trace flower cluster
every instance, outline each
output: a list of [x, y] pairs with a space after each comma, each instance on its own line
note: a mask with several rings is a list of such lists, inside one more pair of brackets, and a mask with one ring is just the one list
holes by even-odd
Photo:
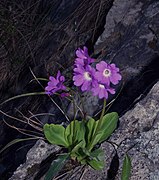
[[[115, 64], [109, 64], [104, 61], [102, 61], [96, 64], [96, 68], [95, 68], [91, 66], [95, 61], [95, 59], [91, 58], [88, 53], [88, 50], [85, 46], [83, 49], [79, 48], [76, 51], [76, 56], [74, 67], [74, 72], [73, 77], [74, 85], [81, 88], [82, 91], [90, 91], [92, 92], [94, 96], [98, 95], [100, 99], [104, 98], [108, 99], [108, 93], [113, 94], [115, 94], [115, 89], [111, 88], [111, 84], [115, 85], [118, 84], [121, 79], [121, 75], [119, 73], [119, 68], [117, 68]], [[65, 80], [65, 77], [61, 75], [60, 71], [59, 70], [56, 78], [50, 76], [48, 84], [45, 90], [47, 94], [51, 95], [58, 91], [65, 90], [66, 90], [66, 86], [63, 84]], [[67, 93], [66, 94], [65, 92], [61, 94], [61, 97], [65, 97]]]
[[80, 87], [82, 91], [92, 91], [94, 96], [98, 95], [100, 99], [105, 98], [107, 99], [108, 97], [108, 92], [111, 94], [115, 94], [115, 90], [111, 87], [111, 84], [115, 85], [118, 84], [121, 79], [121, 75], [119, 73], [119, 68], [116, 67], [115, 64], [109, 64], [104, 61], [102, 61], [97, 64], [96, 63], [96, 68], [93, 68], [91, 65], [95, 60], [91, 58], [88, 54], [88, 50], [85, 46], [83, 49], [83, 50], [79, 48], [76, 52], [76, 55], [77, 57], [75, 61], [74, 75], [73, 77], [74, 85]]
[[63, 84], [65, 80], [65, 78], [63, 75], [62, 77], [60, 72], [59, 70], [55, 79], [52, 75], [51, 77], [50, 75], [49, 80], [47, 87], [46, 85], [45, 92], [50, 95], [51, 95], [58, 91], [62, 90], [66, 90], [66, 86], [63, 85], [65, 84]]

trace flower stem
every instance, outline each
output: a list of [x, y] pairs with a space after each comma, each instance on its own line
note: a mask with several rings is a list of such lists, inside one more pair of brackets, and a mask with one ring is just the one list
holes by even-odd
[[105, 114], [106, 104], [106, 99], [104, 99], [102, 112], [101, 113], [100, 119], [98, 125], [99, 127], [96, 128], [100, 128], [104, 114]]

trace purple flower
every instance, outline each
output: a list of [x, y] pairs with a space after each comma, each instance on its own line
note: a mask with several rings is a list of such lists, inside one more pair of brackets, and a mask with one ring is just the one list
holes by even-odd
[[94, 58], [93, 60], [88, 54], [88, 50], [87, 47], [84, 46], [82, 51], [81, 47], [80, 49], [79, 47], [77, 51], [76, 49], [76, 55], [77, 57], [75, 61], [75, 65], [78, 66], [78, 65], [85, 66], [89, 65], [89, 64], [94, 62]]
[[102, 61], [96, 65], [97, 72], [96, 72], [95, 76], [100, 83], [110, 85], [110, 82], [115, 85], [118, 84], [121, 79], [121, 75], [119, 73], [119, 68], [116, 67], [115, 64], [108, 64], [104, 61]]
[[107, 99], [108, 97], [108, 92], [111, 94], [115, 94], [115, 90], [109, 86], [105, 84], [103, 84], [97, 83], [99, 84], [95, 84], [97, 85], [91, 89], [93, 90], [90, 91], [92, 91], [94, 96], [98, 95], [100, 99], [105, 98]]
[[63, 98], [70, 96], [70, 94], [65, 92], [64, 92], [60, 94], [60, 97]]
[[59, 70], [55, 79], [53, 76], [50, 76], [49, 78], [50, 82], [49, 80], [47, 87], [45, 89], [46, 93], [51, 95], [58, 91], [62, 90], [66, 90], [66, 88], [63, 84], [64, 80], [65, 82], [65, 78], [63, 75], [62, 77], [60, 72]]
[[89, 65], [88, 64], [85, 68], [81, 66], [79, 66], [75, 68], [74, 69], [74, 74], [73, 79], [75, 87], [76, 86], [81, 86], [81, 90], [83, 91], [87, 91], [91, 90], [91, 89], [94, 85], [96, 82], [95, 78], [94, 77], [95, 73], [95, 69], [93, 68]]

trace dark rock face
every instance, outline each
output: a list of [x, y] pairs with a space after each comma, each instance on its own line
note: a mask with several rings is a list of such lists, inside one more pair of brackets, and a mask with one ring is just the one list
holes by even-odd
[[[95, 53], [99, 59], [104, 59], [108, 62], [116, 63], [121, 70], [122, 75], [123, 79], [123, 87], [118, 98], [113, 104], [110, 110], [113, 111], [117, 111], [121, 115], [140, 99], [144, 97], [148, 91], [159, 78], [159, 73], [158, 69], [159, 65], [159, 43], [158, 39], [159, 35], [159, 24], [158, 20], [159, 16], [158, 9], [159, 11], [159, 5], [158, 1], [152, 1], [150, 0], [146, 2], [137, 0], [132, 2], [132, 1], [115, 0], [113, 5], [106, 17], [105, 29], [102, 34], [98, 39], [94, 47]], [[87, 97], [87, 101], [90, 103], [86, 103], [85, 108], [89, 115], [91, 115], [101, 107], [97, 99], [88, 94]], [[121, 86], [117, 89], [120, 91]]]
[[[4, 69], [3, 78], [0, 85], [2, 89], [1, 94], [2, 100], [6, 99], [15, 95], [28, 92], [43, 91], [39, 84], [35, 82], [29, 83], [33, 77], [29, 69], [29, 66], [37, 77], [46, 77], [50, 74], [55, 75], [58, 68], [66, 74], [71, 74], [71, 66], [73, 65], [75, 49], [81, 45], [88, 45], [91, 54], [94, 48], [94, 56], [100, 59], [106, 59], [115, 63], [120, 67], [124, 82], [124, 86], [118, 98], [110, 110], [119, 112], [121, 116], [137, 102], [146, 95], [148, 91], [159, 78], [158, 68], [159, 66], [159, 43], [158, 39], [159, 35], [159, 2], [156, 0], [136, 0], [132, 1], [128, 0], [115, 0], [114, 3], [110, 0], [101, 1], [97, 0], [92, 1], [88, 0], [71, 1], [63, 0], [57, 0], [53, 1], [46, 1], [40, 2], [37, 15], [43, 15], [41, 19], [37, 19], [42, 25], [37, 24], [40, 30], [46, 29], [41, 33], [35, 32], [34, 39], [28, 43], [33, 50], [33, 54], [26, 58], [24, 62], [17, 66], [7, 61], [6, 64], [9, 63]], [[29, 116], [28, 109], [35, 113], [33, 114], [50, 112], [56, 116], [45, 116], [39, 119], [44, 123], [49, 122], [61, 123], [66, 121], [65, 117], [47, 97], [30, 97], [28, 98], [18, 99], [2, 107], [2, 110], [13, 115], [20, 116], [13, 108], [17, 108], [27, 116]], [[6, 172], [14, 170], [19, 164], [23, 162], [27, 149], [26, 147], [20, 154], [21, 159], [20, 162], [15, 158], [12, 166], [9, 160], [12, 157], [18, 157], [18, 152], [15, 152], [15, 148], [10, 154], [5, 154], [2, 160], [0, 167], [4, 178], [8, 178], [12, 172], [6, 175]], [[1, 144], [3, 145], [13, 139], [21, 136], [13, 130], [4, 125], [0, 120], [1, 130]], [[90, 116], [101, 107], [97, 99], [88, 94], [85, 109]], [[58, 98], [54, 100], [60, 105], [64, 105], [66, 111], [70, 113], [71, 106], [65, 105], [63, 101], [60, 102]], [[21, 51], [21, 55], [29, 53], [26, 49], [26, 51]], [[12, 125], [17, 125], [17, 122], [13, 122]], [[7, 67], [15, 67], [8, 70]], [[20, 53], [20, 48], [16, 51]], [[45, 86], [46, 82], [41, 84]], [[28, 37], [27, 33], [24, 37]]]
[[108, 14], [106, 18], [105, 30], [104, 31], [97, 41], [95, 47], [95, 52], [100, 54], [99, 58], [103, 58], [115, 63], [120, 67], [123, 77], [124, 84], [125, 84], [122, 92], [118, 99], [118, 100], [113, 109], [116, 110], [120, 110], [117, 112], [122, 113], [126, 109], [133, 103], [134, 99], [138, 97], [150, 87], [155, 83], [159, 76], [158, 70], [159, 62], [159, 43], [158, 39], [159, 35], [159, 12], [158, 14], [159, 6], [159, 2], [149, 0], [145, 2], [140, 0], [130, 1], [116, 0], [113, 5]]

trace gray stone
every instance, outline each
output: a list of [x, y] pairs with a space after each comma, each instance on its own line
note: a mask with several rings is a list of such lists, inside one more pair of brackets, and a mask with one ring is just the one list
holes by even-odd
[[[158, 171], [159, 167], [159, 161], [158, 163], [159, 155], [159, 138], [158, 140], [159, 134], [159, 81], [152, 89], [146, 97], [138, 103], [130, 110], [123, 116], [119, 119], [120, 123], [119, 127], [111, 137], [108, 141], [118, 144], [117, 150], [120, 162], [119, 171], [116, 178], [118, 180], [120, 179], [122, 163], [124, 157], [124, 153], [128, 151], [129, 156], [131, 157], [132, 163], [132, 173], [131, 180], [135, 180], [139, 179], [144, 180], [157, 180], [159, 177]], [[21, 180], [26, 179], [30, 180], [34, 178], [37, 173], [40, 163], [53, 152], [56, 152], [60, 149], [56, 146], [49, 145], [40, 139], [33, 148], [28, 152], [26, 162], [17, 169], [14, 174], [10, 179], [13, 180], [19, 179]], [[78, 180], [82, 176], [82, 180], [101, 180], [107, 178], [107, 172], [109, 168], [111, 161], [115, 153], [114, 148], [110, 143], [106, 142], [102, 143], [102, 148], [105, 153], [105, 168], [101, 171], [96, 171], [89, 168], [82, 172], [82, 168], [78, 167], [62, 179]]]
[[[128, 109], [136, 98], [140, 96], [151, 83], [156, 82], [156, 79], [158, 79], [159, 75], [157, 75], [158, 71], [157, 66], [159, 66], [159, 43], [158, 39], [159, 35], [159, 1], [150, 0], [144, 1], [146, 0], [115, 0], [113, 4], [106, 17], [105, 29], [101, 35], [98, 39], [94, 47], [95, 54], [100, 54], [98, 57], [99, 61], [101, 59], [106, 61], [115, 63], [120, 69], [122, 75], [122, 79], [124, 83], [124, 87], [122, 93], [122, 95], [118, 97], [116, 101], [113, 105], [112, 109], [119, 112], [119, 114]], [[96, 99], [88, 94], [87, 95], [87, 100], [85, 100], [85, 111], [91, 116], [97, 111], [101, 108], [101, 103]]]
[[139, 74], [144, 68], [146, 66], [159, 54], [159, 43], [158, 39], [159, 33], [159, 2], [151, 0], [143, 1], [145, 0], [115, 0], [111, 9], [106, 17], [105, 29], [101, 35], [98, 39], [96, 43], [95, 48], [96, 53], [102, 52], [100, 58], [105, 58], [116, 63], [120, 67], [122, 68], [122, 74], [125, 81], [129, 80], [133, 78]]
[[[133, 107], [133, 109], [129, 110], [125, 115], [120, 118], [120, 126], [111, 137], [109, 140], [110, 141], [119, 145], [117, 149], [120, 161], [119, 172], [116, 178], [118, 180], [120, 180], [121, 171], [121, 167], [123, 160], [124, 156], [124, 152], [128, 152], [129, 156], [131, 157], [132, 163], [132, 173], [131, 180], [139, 180], [137, 179], [146, 180], [159, 180], [159, 172], [158, 174], [159, 164], [158, 160], [159, 158], [159, 81], [152, 89], [147, 96]], [[106, 158], [106, 166], [102, 172], [99, 171], [89, 170], [86, 172], [83, 179], [85, 180], [90, 179], [94, 180], [99, 179], [99, 180], [106, 179], [108, 168], [109, 170], [110, 161], [114, 154], [113, 151], [113, 147], [107, 142], [103, 142], [102, 146], [105, 152]]]
[[10, 180], [33, 180], [39, 169], [41, 162], [47, 158], [50, 154], [57, 152], [60, 150], [60, 147], [54, 145], [50, 145], [42, 140], [38, 140], [34, 146], [29, 150], [26, 156], [26, 161], [25, 163], [20, 165], [14, 173]]
[[[127, 89], [125, 95], [121, 96], [124, 99], [118, 103], [117, 107], [121, 109], [121, 112], [130, 105], [127, 100], [132, 99], [131, 94], [141, 93], [140, 88], [144, 80], [141, 78], [148, 72], [142, 72], [153, 60], [158, 54], [159, 44], [158, 40], [159, 34], [159, 2], [156, 0], [132, 0], [134, 1], [126, 0], [115, 0], [113, 6], [107, 16], [106, 21], [105, 30], [97, 42], [95, 48], [95, 53], [101, 52], [100, 58], [107, 58], [114, 62], [121, 68], [121, 72], [124, 80], [127, 84], [132, 79], [139, 77], [138, 81], [134, 80], [131, 84], [131, 88]], [[37, 54], [36, 59], [38, 65], [33, 70], [38, 77], [42, 77], [47, 72], [41, 73], [44, 74], [40, 76], [40, 72], [44, 69], [44, 61], [46, 61], [45, 68], [51, 74], [57, 70], [57, 66], [53, 66], [57, 60], [59, 64], [65, 65], [69, 67], [74, 59], [73, 49], [76, 47], [76, 35], [82, 34], [78, 40], [77, 45], [85, 43], [90, 37], [93, 32], [89, 33], [88, 29], [94, 29], [94, 24], [91, 22], [96, 18], [94, 10], [99, 11], [95, 6], [88, 11], [87, 15], [90, 19], [86, 21], [88, 23], [80, 23], [81, 17], [83, 14], [77, 19], [76, 17], [72, 19], [70, 23], [68, 23], [68, 27], [64, 28], [60, 31], [57, 30], [50, 34], [44, 44]], [[141, 134], [145, 138], [151, 136], [150, 131], [156, 119], [154, 114], [153, 118], [147, 116], [147, 111], [147, 110], [140, 108], [144, 106], [140, 103], [137, 107], [139, 111], [138, 116], [131, 117], [131, 123], [128, 119], [122, 121], [127, 123], [126, 127], [124, 127], [126, 124], [121, 122], [118, 132], [126, 132], [124, 136], [115, 136], [112, 140], [116, 141], [115, 137], [118, 139], [117, 142], [123, 142], [119, 149], [119, 153], [122, 146], [126, 149], [135, 143], [138, 143], [142, 145], [148, 141], [140, 142], [141, 139], [136, 139], [143, 131], [147, 135]], [[104, 142], [103, 146], [106, 150], [106, 157], [107, 161], [106, 168], [102, 173], [98, 171], [98, 175], [95, 173], [93, 178], [105, 178], [111, 159], [114, 154], [114, 152], [110, 144]], [[94, 99], [88, 95], [90, 98], [88, 107], [86, 103], [86, 111], [88, 110], [89, 115], [93, 114], [95, 110], [99, 109], [98, 100]], [[26, 86], [26, 85], [30, 79], [26, 74], [30, 74], [32, 79], [31, 73], [27, 73], [26, 66], [25, 70], [20, 77], [21, 77], [22, 87]], [[56, 108], [48, 103], [44, 103], [40, 103], [42, 111], [46, 109], [53, 114], [52, 109]], [[152, 113], [156, 105], [154, 99], [151, 102], [151, 108], [149, 108], [148, 112]], [[145, 127], [145, 122], [142, 118], [138, 123], [138, 118], [135, 119], [143, 113], [143, 118], [147, 119]], [[157, 171], [154, 172], [150, 172], [149, 176], [153, 177], [157, 177]], [[55, 120], [59, 119], [62, 121], [62, 117], [59, 117], [59, 112], [56, 112]], [[74, 24], [76, 21], [78, 29], [77, 34], [74, 28]], [[102, 18], [103, 20], [103, 15], [101, 15], [99, 19], [98, 29]], [[107, 10], [110, 8], [103, 8], [100, 14], [104, 14], [105, 9]], [[88, 171], [87, 176], [90, 172], [90, 179], [93, 175], [93, 171]], [[129, 139], [131, 133], [134, 133], [132, 140]], [[146, 170], [147, 167], [145, 163], [142, 164]], [[124, 131], [120, 129], [121, 126], [123, 126]], [[145, 157], [142, 157], [143, 162], [145, 161]], [[100, 7], [105, 7], [105, 3]], [[153, 77], [151, 82], [155, 80]], [[129, 138], [125, 141], [125, 137]], [[73, 59], [68, 62], [68, 59]], [[144, 88], [148, 86], [143, 85]], [[45, 122], [49, 121], [47, 118]], [[139, 157], [140, 152], [137, 153]], [[28, 102], [34, 102], [33, 100]], [[32, 103], [33, 108], [35, 107]], [[85, 6], [86, 9], [89, 9]], [[62, 33], [63, 39], [61, 36]], [[14, 77], [12, 77], [13, 81]], [[145, 177], [146, 173], [144, 173]]]

